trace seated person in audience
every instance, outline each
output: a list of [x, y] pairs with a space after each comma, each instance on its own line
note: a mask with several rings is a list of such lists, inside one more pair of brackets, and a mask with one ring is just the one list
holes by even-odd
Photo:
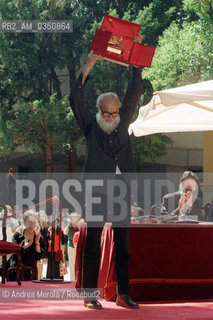
[[[43, 245], [42, 244], [42, 240], [40, 230], [37, 225], [37, 223], [35, 215], [29, 214], [24, 214], [23, 221], [26, 229], [21, 229], [15, 232], [12, 239], [14, 243], [19, 244], [22, 248], [21, 254], [22, 258], [22, 262], [25, 266], [29, 266], [33, 267], [34, 271], [34, 279], [37, 279], [37, 260], [41, 259], [43, 250], [42, 249]], [[16, 255], [12, 255], [10, 259], [7, 262], [7, 268], [14, 267], [17, 265], [17, 259]], [[30, 280], [30, 273], [27, 269], [24, 276], [26, 278], [23, 280]], [[11, 276], [11, 280], [16, 280], [15, 279], [15, 274], [13, 279], [13, 276]]]
[[131, 206], [131, 223], [142, 223], [144, 220], [143, 215], [144, 217], [144, 210], [140, 207], [136, 205], [132, 205], [134, 206]]
[[182, 176], [180, 180], [179, 187], [179, 191], [165, 195], [163, 198], [161, 210], [161, 215], [171, 215], [175, 216], [184, 215], [189, 215], [198, 216], [198, 220], [202, 220], [201, 209], [201, 201], [198, 197], [198, 189], [199, 179], [197, 175], [191, 171], [185, 171]]
[[18, 230], [19, 226], [19, 221], [17, 219], [13, 218], [9, 218], [8, 221], [8, 226], [10, 227], [12, 235], [14, 235], [17, 230]]
[[22, 214], [19, 218], [20, 224], [18, 230], [18, 231], [23, 232], [25, 230], [26, 226], [24, 221], [25, 217], [30, 216], [28, 215], [32, 216], [35, 216], [36, 222], [37, 224], [37, 213], [34, 208], [33, 209], [29, 209], [23, 213]]

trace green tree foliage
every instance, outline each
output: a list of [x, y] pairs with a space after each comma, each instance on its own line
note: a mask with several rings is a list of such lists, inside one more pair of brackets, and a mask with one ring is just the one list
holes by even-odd
[[[20, 140], [12, 141], [8, 133], [12, 128], [18, 130], [12, 122], [17, 120], [13, 109], [24, 108], [29, 111], [29, 106], [38, 103], [42, 111], [41, 114], [34, 110], [40, 122], [40, 127], [36, 129], [45, 131], [41, 124], [41, 115], [46, 120], [46, 114], [43, 110], [54, 109], [53, 102], [58, 106], [63, 103], [62, 84], [67, 81], [71, 88], [79, 73], [89, 51], [90, 44], [95, 31], [100, 25], [105, 14], [110, 14], [140, 24], [143, 37], [143, 44], [158, 45], [152, 67], [144, 70], [143, 75], [144, 93], [141, 99], [140, 105], [145, 104], [152, 98], [153, 89], [158, 90], [212, 78], [212, 0], [137, 0], [133, 1], [123, 0], [110, 1], [104, 0], [7, 0], [0, 0], [0, 18], [6, 20], [73, 20], [74, 26], [74, 32], [69, 34], [50, 34], [46, 33], [26, 34], [15, 33], [17, 34], [0, 33], [0, 89], [1, 129], [0, 138], [2, 142], [1, 151], [12, 151], [21, 140], [30, 150], [41, 149], [41, 142], [38, 138], [33, 142], [32, 137], [28, 134], [28, 142], [20, 135]], [[130, 69], [105, 61], [98, 61], [91, 73], [91, 78], [87, 85], [87, 91], [88, 105], [93, 109], [98, 95], [105, 91], [116, 91], [121, 99], [125, 91], [130, 73]], [[170, 142], [163, 134], [144, 138], [132, 140], [137, 163], [142, 163], [147, 156], [153, 161], [159, 156], [165, 152], [166, 146]], [[58, 137], [51, 130], [48, 125], [49, 136], [53, 139], [53, 152], [58, 152], [62, 146], [67, 150], [75, 149], [81, 140], [75, 140], [75, 124], [71, 121], [68, 126], [64, 126], [65, 130], [58, 130]], [[26, 114], [23, 109], [23, 115], [19, 112], [19, 121]]]
[[183, 8], [185, 13], [183, 16], [186, 18], [179, 21], [173, 21], [169, 27], [164, 31], [162, 37], [159, 38], [158, 45], [151, 69], [145, 71], [145, 75], [152, 83], [154, 90], [160, 90], [193, 83], [204, 80], [212, 79], [213, 73], [213, 55], [212, 51], [213, 35], [213, 21], [212, 17], [213, 7], [213, 0], [183, 0]]
[[212, 51], [213, 33], [212, 25], [206, 22], [198, 21], [199, 22], [184, 23], [181, 29], [176, 23], [172, 23], [170, 27], [164, 32], [163, 36], [159, 41], [159, 43], [151, 69], [145, 71], [145, 75], [152, 83], [154, 90], [160, 90], [197, 82], [203, 80], [211, 79], [213, 75], [213, 55]]
[[[65, 125], [66, 121], [60, 116], [55, 116], [53, 113], [61, 107], [63, 113], [64, 103], [62, 97], [62, 85], [66, 80], [70, 85], [75, 81], [77, 73], [80, 67], [80, 62], [79, 35], [82, 36], [82, 32], [79, 24], [76, 32], [67, 34], [63, 33], [0, 33], [0, 71], [1, 75], [0, 86], [1, 128], [1, 145], [2, 153], [10, 152], [19, 144], [23, 143], [31, 152], [40, 150], [44, 161], [44, 169], [53, 170], [47, 166], [52, 166], [52, 153], [62, 151], [62, 146], [66, 152], [76, 150], [77, 144], [81, 144], [82, 135], [76, 134], [76, 125], [75, 120], [70, 118], [69, 126]], [[74, 8], [71, 8], [70, 1], [65, 0], [57, 1], [28, 1], [30, 0], [17, 1], [13, 0], [9, 1], [2, 0], [0, 3], [0, 19], [5, 20], [71, 20], [74, 13]], [[47, 115], [47, 111], [54, 117], [54, 121], [49, 121], [52, 126], [54, 122], [54, 128], [60, 127], [64, 130], [59, 130], [54, 134], [50, 125], [46, 126], [46, 136], [44, 135], [45, 123]], [[44, 107], [39, 109], [43, 111], [34, 110], [32, 120], [28, 119], [31, 115], [28, 105], [34, 105], [34, 101], [38, 101]], [[12, 141], [9, 133], [13, 128], [16, 132], [16, 137], [21, 139]], [[30, 121], [31, 127], [30, 131], [21, 131], [25, 128], [26, 118]], [[22, 125], [17, 126], [17, 120], [13, 113], [13, 108], [17, 109], [19, 121]], [[49, 161], [47, 154], [51, 157]]]
[[200, 19], [212, 21], [213, 13], [213, 1], [211, 0], [183, 0], [184, 7], [185, 11], [189, 13], [194, 11]]
[[[79, 55], [75, 54], [76, 43], [79, 39], [75, 32], [70, 34], [60, 33], [55, 34], [49, 33], [0, 33], [0, 63], [4, 66], [5, 72], [10, 80], [10, 85], [2, 86], [1, 104], [8, 108], [12, 108], [8, 103], [8, 96], [13, 96], [13, 104], [38, 99], [49, 100], [49, 96], [55, 91], [59, 99], [62, 97], [61, 88], [61, 83], [70, 77], [59, 74], [66, 69], [71, 78], [75, 81], [75, 74], [76, 70], [79, 66]], [[70, 7], [70, 1], [31, 1], [27, 0], [19, 1], [9, 1], [1, 0], [0, 5], [1, 19], [6, 20], [63, 20], [68, 20], [72, 19], [72, 10]]]
[[133, 19], [130, 21], [137, 23], [141, 25], [141, 32], [143, 36], [143, 43], [149, 45], [157, 45], [159, 36], [162, 35], [163, 31], [170, 25], [172, 21], [181, 20], [184, 18], [184, 14], [181, 1], [177, 0], [170, 0], [172, 1], [164, 0], [153, 0], [148, 3], [145, 7], [137, 7], [138, 10], [134, 11], [131, 16], [131, 9], [126, 13], [126, 17], [130, 17]]
[[133, 136], [131, 136], [131, 140], [136, 167], [138, 172], [140, 172], [142, 168], [142, 165], [145, 161], [150, 160], [153, 162], [155, 162], [157, 158], [158, 158], [166, 154], [166, 146], [172, 143], [171, 139], [165, 135], [161, 134], [153, 134], [155, 135], [151, 135], [138, 138]]
[[20, 106], [17, 110], [7, 111], [7, 119], [2, 118], [6, 140], [1, 142], [6, 142], [14, 147], [20, 145], [25, 145], [29, 152], [40, 152], [42, 156], [44, 171], [51, 172], [53, 163], [53, 154], [57, 152], [62, 152], [66, 149], [77, 147], [82, 136], [69, 105], [68, 97], [64, 96], [61, 100], [57, 100], [57, 95], [53, 94], [50, 98], [49, 103], [42, 100], [35, 100], [32, 104], [26, 103]]

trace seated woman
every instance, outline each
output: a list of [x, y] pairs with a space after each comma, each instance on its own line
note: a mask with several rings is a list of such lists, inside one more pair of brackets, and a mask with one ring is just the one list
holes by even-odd
[[[22, 262], [25, 266], [29, 266], [33, 267], [34, 273], [34, 279], [37, 279], [37, 260], [41, 259], [43, 250], [42, 240], [40, 230], [37, 226], [36, 216], [33, 214], [25, 214], [23, 218], [24, 226], [25, 224], [25, 229], [20, 229], [14, 233], [12, 241], [17, 244], [19, 244], [22, 248], [21, 254], [22, 258]], [[16, 255], [12, 255], [10, 259], [8, 260], [7, 264], [7, 268], [14, 267], [17, 265], [17, 259]], [[30, 271], [26, 270], [24, 276], [24, 280], [30, 280], [31, 276]], [[11, 280], [15, 280], [15, 275], [9, 277]]]
[[197, 216], [198, 220], [202, 220], [201, 209], [201, 200], [198, 196], [198, 189], [199, 179], [197, 175], [191, 171], [185, 171], [180, 179], [179, 187], [179, 191], [165, 195], [163, 198], [161, 209], [161, 214], [164, 215], [182, 216], [189, 215]]

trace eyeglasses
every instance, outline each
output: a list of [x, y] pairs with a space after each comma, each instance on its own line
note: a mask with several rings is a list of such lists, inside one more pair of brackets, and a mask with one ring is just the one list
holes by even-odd
[[108, 117], [113, 116], [111, 117], [115, 118], [119, 115], [119, 111], [115, 112], [111, 112], [113, 113], [105, 111], [104, 111], [101, 106], [102, 105], [99, 105], [102, 113], [104, 117]]

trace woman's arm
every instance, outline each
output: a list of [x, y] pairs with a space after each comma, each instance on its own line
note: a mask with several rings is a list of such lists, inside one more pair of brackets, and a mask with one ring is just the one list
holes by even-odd
[[41, 237], [40, 229], [34, 234], [36, 235], [35, 238], [35, 246], [36, 252], [41, 253], [40, 241]]

